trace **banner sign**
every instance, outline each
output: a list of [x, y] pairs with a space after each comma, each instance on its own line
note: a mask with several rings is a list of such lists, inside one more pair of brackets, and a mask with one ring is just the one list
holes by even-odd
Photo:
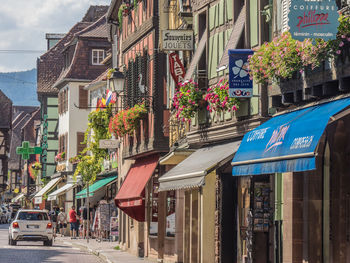
[[175, 51], [176, 50], [188, 50], [193, 51], [194, 35], [192, 30], [163, 30], [162, 33], [162, 49], [165, 50]]
[[292, 0], [288, 17], [289, 19], [288, 24], [290, 28], [290, 32], [293, 38], [297, 40], [302, 41], [306, 38], [314, 39], [318, 38], [322, 39], [326, 41], [336, 38], [339, 23], [338, 18], [339, 18], [338, 9], [337, 5], [335, 0], [319, 0], [315, 1], [305, 0]]
[[248, 71], [248, 56], [253, 54], [253, 51], [249, 49], [237, 49], [228, 51], [229, 57], [229, 97], [244, 98], [252, 97], [253, 93], [253, 82], [250, 78]]
[[174, 52], [169, 54], [169, 62], [170, 72], [177, 86], [178, 82], [179, 83], [184, 81], [185, 74], [185, 70], [183, 65], [180, 59], [176, 53]]

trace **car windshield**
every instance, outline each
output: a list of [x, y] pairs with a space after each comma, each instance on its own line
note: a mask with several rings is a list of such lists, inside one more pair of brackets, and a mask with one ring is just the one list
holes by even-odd
[[42, 212], [19, 212], [19, 214], [17, 218], [19, 220], [39, 221], [42, 220], [48, 220], [48, 217], [46, 213]]

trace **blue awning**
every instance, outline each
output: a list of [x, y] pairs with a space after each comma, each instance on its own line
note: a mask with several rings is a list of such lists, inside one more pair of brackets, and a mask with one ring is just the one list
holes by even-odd
[[245, 135], [237, 152], [233, 159], [232, 164], [233, 168], [232, 175], [251, 175], [302, 171], [313, 170], [316, 168], [315, 160], [316, 154], [316, 148], [321, 137], [331, 117], [343, 110], [350, 105], [350, 98], [345, 98], [291, 112], [274, 117]]

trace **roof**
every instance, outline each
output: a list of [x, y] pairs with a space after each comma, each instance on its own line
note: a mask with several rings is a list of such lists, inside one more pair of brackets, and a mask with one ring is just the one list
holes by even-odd
[[71, 63], [68, 67], [61, 71], [61, 73], [57, 80], [55, 81], [54, 86], [55, 88], [59, 88], [60, 85], [67, 80], [72, 81], [89, 81], [93, 80], [101, 74], [107, 68], [103, 67], [90, 72], [89, 69], [82, 71], [82, 64], [85, 60], [80, 59], [78, 58], [83, 57], [86, 52], [84, 48], [84, 43], [79, 39], [87, 39], [91, 38], [94, 39], [99, 38], [105, 40], [108, 44], [107, 31], [107, 27], [106, 16], [101, 16], [97, 21], [80, 31], [75, 33], [74, 36], [66, 46], [72, 45], [76, 42], [74, 51], [74, 55]]
[[0, 110], [1, 114], [0, 123], [0, 128], [11, 128], [12, 116], [12, 102], [0, 89]]
[[87, 11], [85, 15], [82, 20], [82, 22], [94, 22], [100, 18], [102, 16], [108, 11], [109, 6], [105, 6], [101, 5], [102, 6], [96, 5], [91, 5]]
[[[22, 140], [22, 136], [21, 132], [24, 128], [24, 138], [29, 140], [31, 143], [35, 143], [35, 130], [31, 129], [30, 125], [35, 123], [37, 119], [40, 120], [40, 107], [22, 106], [13, 106], [12, 121], [12, 127], [10, 149], [10, 156], [8, 164], [10, 170], [16, 170], [20, 169], [19, 164], [20, 157], [16, 152], [16, 148], [21, 145]], [[28, 129], [25, 128], [28, 127]]]
[[65, 47], [65, 45], [71, 41], [74, 37], [76, 33], [92, 24], [88, 22], [79, 22], [71, 28], [71, 30], [54, 46], [39, 58], [37, 62], [38, 75], [37, 76], [37, 93], [50, 93], [57, 94], [58, 90], [53, 86], [57, 79], [60, 75], [64, 66], [64, 57], [62, 51]]

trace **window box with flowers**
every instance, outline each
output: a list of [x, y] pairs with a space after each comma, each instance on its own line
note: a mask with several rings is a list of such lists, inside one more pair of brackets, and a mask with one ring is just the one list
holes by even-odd
[[55, 161], [57, 162], [60, 162], [65, 160], [66, 154], [65, 152], [60, 152], [62, 153], [58, 153], [55, 157]]
[[115, 135], [117, 137], [122, 137], [125, 135], [133, 135], [134, 131], [139, 128], [140, 122], [143, 118], [144, 119], [147, 114], [147, 110], [145, 105], [146, 104], [142, 103], [141, 104], [137, 104], [133, 107], [129, 109], [119, 111], [115, 116], [110, 119], [109, 127], [109, 131]]
[[190, 80], [183, 83], [179, 83], [179, 86], [174, 95], [173, 100], [173, 107], [175, 110], [177, 119], [183, 122], [191, 120], [199, 110], [201, 107], [205, 106], [205, 102], [203, 99], [203, 92], [199, 88], [197, 83], [191, 80]]
[[251, 77], [258, 83], [265, 83], [271, 81], [277, 81], [277, 82], [295, 78], [297, 73], [302, 73], [306, 70], [311, 71], [318, 68], [326, 61], [333, 59], [339, 60], [339, 55], [340, 55], [348, 50], [350, 45], [350, 16], [341, 15], [339, 18], [340, 23], [338, 29], [337, 38], [333, 40], [327, 41], [320, 39], [315, 40], [314, 42], [310, 39], [306, 39], [302, 42], [293, 39], [290, 33], [286, 32], [275, 38], [271, 42], [263, 44], [253, 55], [249, 57], [249, 68]]

